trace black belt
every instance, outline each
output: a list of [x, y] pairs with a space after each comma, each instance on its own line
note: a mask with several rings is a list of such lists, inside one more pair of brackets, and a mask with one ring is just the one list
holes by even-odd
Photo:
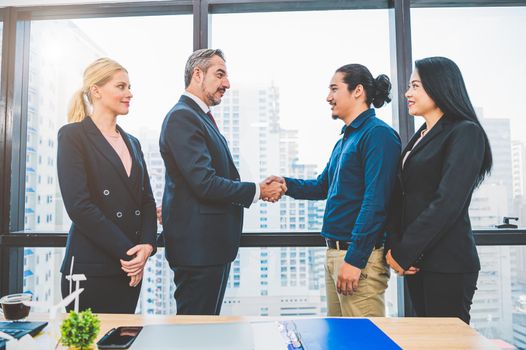
[[[342, 250], [348, 250], [350, 243], [345, 241], [341, 241], [328, 238], [325, 238], [326, 246], [331, 249]], [[383, 247], [383, 242], [380, 242], [375, 245], [374, 249], [378, 249]]]

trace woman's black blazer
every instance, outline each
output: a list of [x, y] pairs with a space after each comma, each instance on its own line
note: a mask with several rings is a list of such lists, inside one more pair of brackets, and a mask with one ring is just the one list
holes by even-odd
[[405, 270], [414, 265], [428, 271], [450, 273], [466, 273], [480, 270], [480, 264], [472, 231], [468, 211], [473, 191], [482, 166], [485, 150], [485, 140], [482, 128], [476, 123], [444, 116], [437, 123], [416, 146], [412, 149], [425, 125], [415, 134], [403, 152], [401, 159], [411, 150], [403, 168], [400, 163], [398, 175], [399, 179], [391, 207], [390, 219], [388, 221], [388, 245], [392, 250], [392, 256]]
[[129, 178], [120, 158], [90, 118], [86, 117], [83, 121], [65, 125], [58, 131], [58, 147], [57, 166], [59, 183], [65, 207], [72, 222], [67, 241], [65, 256], [61, 269], [61, 273], [69, 273], [71, 257], [75, 257], [74, 272], [95, 276], [117, 275], [123, 273], [119, 259], [130, 260], [125, 252], [137, 244], [147, 243], [156, 248], [156, 205], [152, 192], [144, 158], [138, 140], [117, 127], [129, 150], [132, 158], [132, 170]]

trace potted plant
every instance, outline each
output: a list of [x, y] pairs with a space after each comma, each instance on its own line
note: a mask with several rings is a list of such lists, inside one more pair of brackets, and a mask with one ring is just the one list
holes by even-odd
[[92, 313], [90, 308], [86, 310], [78, 313], [70, 311], [69, 315], [62, 323], [60, 327], [61, 335], [61, 340], [62, 345], [72, 348], [82, 350], [90, 348], [97, 336], [100, 330], [100, 321], [97, 316]]

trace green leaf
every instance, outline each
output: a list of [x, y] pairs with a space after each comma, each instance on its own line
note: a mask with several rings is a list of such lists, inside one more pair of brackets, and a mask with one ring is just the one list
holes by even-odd
[[78, 313], [70, 311], [68, 318], [64, 319], [60, 327], [61, 335], [61, 341], [62, 345], [76, 347], [82, 349], [88, 348], [94, 341], [100, 331], [100, 321], [97, 315], [95, 315], [91, 312], [91, 308]]

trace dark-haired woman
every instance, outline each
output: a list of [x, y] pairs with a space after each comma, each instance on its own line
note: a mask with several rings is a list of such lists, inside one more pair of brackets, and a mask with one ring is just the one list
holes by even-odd
[[431, 57], [416, 61], [406, 94], [410, 115], [423, 116], [425, 123], [412, 138], [403, 152], [399, 172], [399, 190], [394, 197], [391, 216], [397, 220], [390, 220], [389, 250], [387, 256], [388, 263], [397, 273], [405, 275], [411, 299], [418, 317], [457, 317], [469, 324], [470, 317], [469, 313], [476, 286], [480, 264], [471, 227], [468, 211], [473, 191], [490, 171], [492, 164], [492, 156], [487, 136], [479, 122], [469, 98], [460, 70], [454, 62], [444, 57]]
[[305, 180], [286, 178], [277, 180], [285, 181], [288, 189], [286, 195], [297, 199], [326, 200], [323, 226], [321, 232], [327, 243], [325, 274], [328, 316], [364, 317], [385, 316], [384, 294], [389, 278], [389, 269], [386, 263], [383, 250], [385, 217], [396, 176], [401, 147], [399, 137], [391, 127], [376, 117], [375, 110], [371, 105], [378, 108], [390, 101], [389, 95], [391, 87], [389, 78], [382, 74], [375, 79], [365, 66], [358, 64], [348, 64], [337, 69], [330, 82], [327, 100], [331, 107], [332, 117], [345, 123], [340, 140], [336, 143], [326, 168], [317, 179]]

